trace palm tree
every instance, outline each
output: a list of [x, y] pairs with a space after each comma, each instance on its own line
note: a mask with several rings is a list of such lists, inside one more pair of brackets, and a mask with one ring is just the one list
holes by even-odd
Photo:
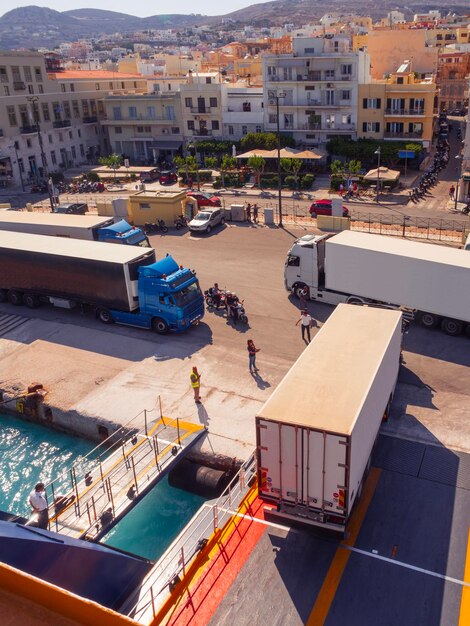
[[248, 167], [254, 170], [257, 176], [258, 185], [261, 189], [260, 179], [263, 172], [265, 168], [266, 163], [265, 159], [261, 156], [257, 155], [254, 155], [248, 158], [247, 163]]

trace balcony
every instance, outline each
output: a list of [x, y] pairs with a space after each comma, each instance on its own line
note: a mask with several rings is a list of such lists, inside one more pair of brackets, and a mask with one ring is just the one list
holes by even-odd
[[384, 131], [384, 139], [422, 139], [423, 131], [415, 132], [398, 132]]
[[85, 124], [94, 124], [98, 122], [98, 120], [97, 116], [84, 116], [82, 119], [82, 123]]
[[385, 115], [400, 116], [424, 116], [425, 114], [424, 109], [400, 109], [386, 108], [385, 111]]
[[16, 91], [22, 91], [26, 89], [26, 85], [24, 82], [20, 81], [14, 81], [13, 84], [13, 89]]
[[39, 127], [36, 125], [32, 125], [28, 126], [24, 126], [20, 127], [20, 133], [25, 135], [28, 134], [34, 134], [39, 132]]
[[[190, 133], [194, 136], [212, 136], [214, 131], [210, 129], [193, 129]], [[221, 134], [221, 131], [219, 131], [219, 134]]]
[[53, 128], [59, 129], [63, 128], [67, 128], [71, 127], [71, 121], [67, 119], [65, 120], [57, 120], [53, 121]]
[[190, 112], [193, 114], [210, 114], [211, 112], [211, 107], [190, 107]]

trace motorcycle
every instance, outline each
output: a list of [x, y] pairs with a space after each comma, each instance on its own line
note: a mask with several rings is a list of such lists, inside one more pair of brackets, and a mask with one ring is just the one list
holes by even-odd
[[219, 291], [219, 300], [217, 305], [215, 301], [213, 294], [213, 289], [211, 288], [204, 291], [204, 297], [206, 305], [209, 309], [214, 308], [226, 308], [226, 296], [225, 291]]
[[243, 301], [237, 300], [227, 305], [227, 313], [228, 317], [233, 319], [235, 324], [236, 324], [238, 320], [245, 324], [249, 323], [248, 322], [248, 318], [245, 312], [245, 309], [243, 305]]
[[154, 223], [145, 223], [144, 226], [144, 230], [146, 234], [152, 234], [156, 233], [160, 231], [164, 233], [168, 232], [168, 228], [165, 224], [163, 220], [158, 220]]
[[174, 224], [177, 230], [181, 230], [179, 229], [184, 228], [187, 226], [188, 222], [187, 218], [183, 215], [179, 216], [175, 219]]

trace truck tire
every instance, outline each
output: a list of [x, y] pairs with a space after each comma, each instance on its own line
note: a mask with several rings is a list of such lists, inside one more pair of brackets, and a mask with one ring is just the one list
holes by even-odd
[[22, 294], [21, 292], [14, 290], [9, 290], [7, 294], [7, 298], [10, 303], [16, 306], [20, 306], [23, 303]]
[[111, 312], [108, 309], [104, 308], [99, 308], [97, 312], [97, 317], [102, 323], [106, 324], [110, 324], [114, 322]]
[[440, 317], [431, 313], [421, 313], [420, 316], [420, 324], [426, 328], [430, 329], [435, 328], [439, 325]]
[[7, 300], [7, 290], [5, 289], [0, 289], [0, 302], [6, 302]]
[[152, 321], [152, 330], [157, 333], [160, 334], [167, 334], [169, 329], [167, 323], [161, 318], [154, 318]]
[[293, 292], [295, 296], [299, 299], [300, 299], [301, 291], [307, 286], [303, 283], [296, 283], [293, 288]]
[[22, 300], [24, 305], [25, 305], [29, 308], [36, 308], [40, 306], [40, 302], [39, 297], [33, 294], [24, 294]]
[[457, 336], [461, 334], [463, 330], [463, 323], [457, 320], [449, 318], [444, 318], [441, 322], [441, 329], [447, 334], [451, 336]]

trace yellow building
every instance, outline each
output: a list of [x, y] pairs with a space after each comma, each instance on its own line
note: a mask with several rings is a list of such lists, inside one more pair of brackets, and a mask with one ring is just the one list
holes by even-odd
[[436, 90], [435, 78], [432, 76], [423, 80], [416, 78], [409, 62], [405, 61], [388, 79], [359, 85], [358, 129], [357, 133], [358, 137], [364, 137], [389, 140], [408, 140], [422, 143], [426, 150], [432, 142], [433, 132], [433, 117], [435, 104]]
[[141, 226], [148, 222], [153, 222], [162, 219], [167, 226], [172, 226], [176, 218], [185, 213], [186, 197], [186, 192], [158, 191], [141, 191], [129, 196], [129, 208], [128, 212], [133, 224], [137, 226]]

